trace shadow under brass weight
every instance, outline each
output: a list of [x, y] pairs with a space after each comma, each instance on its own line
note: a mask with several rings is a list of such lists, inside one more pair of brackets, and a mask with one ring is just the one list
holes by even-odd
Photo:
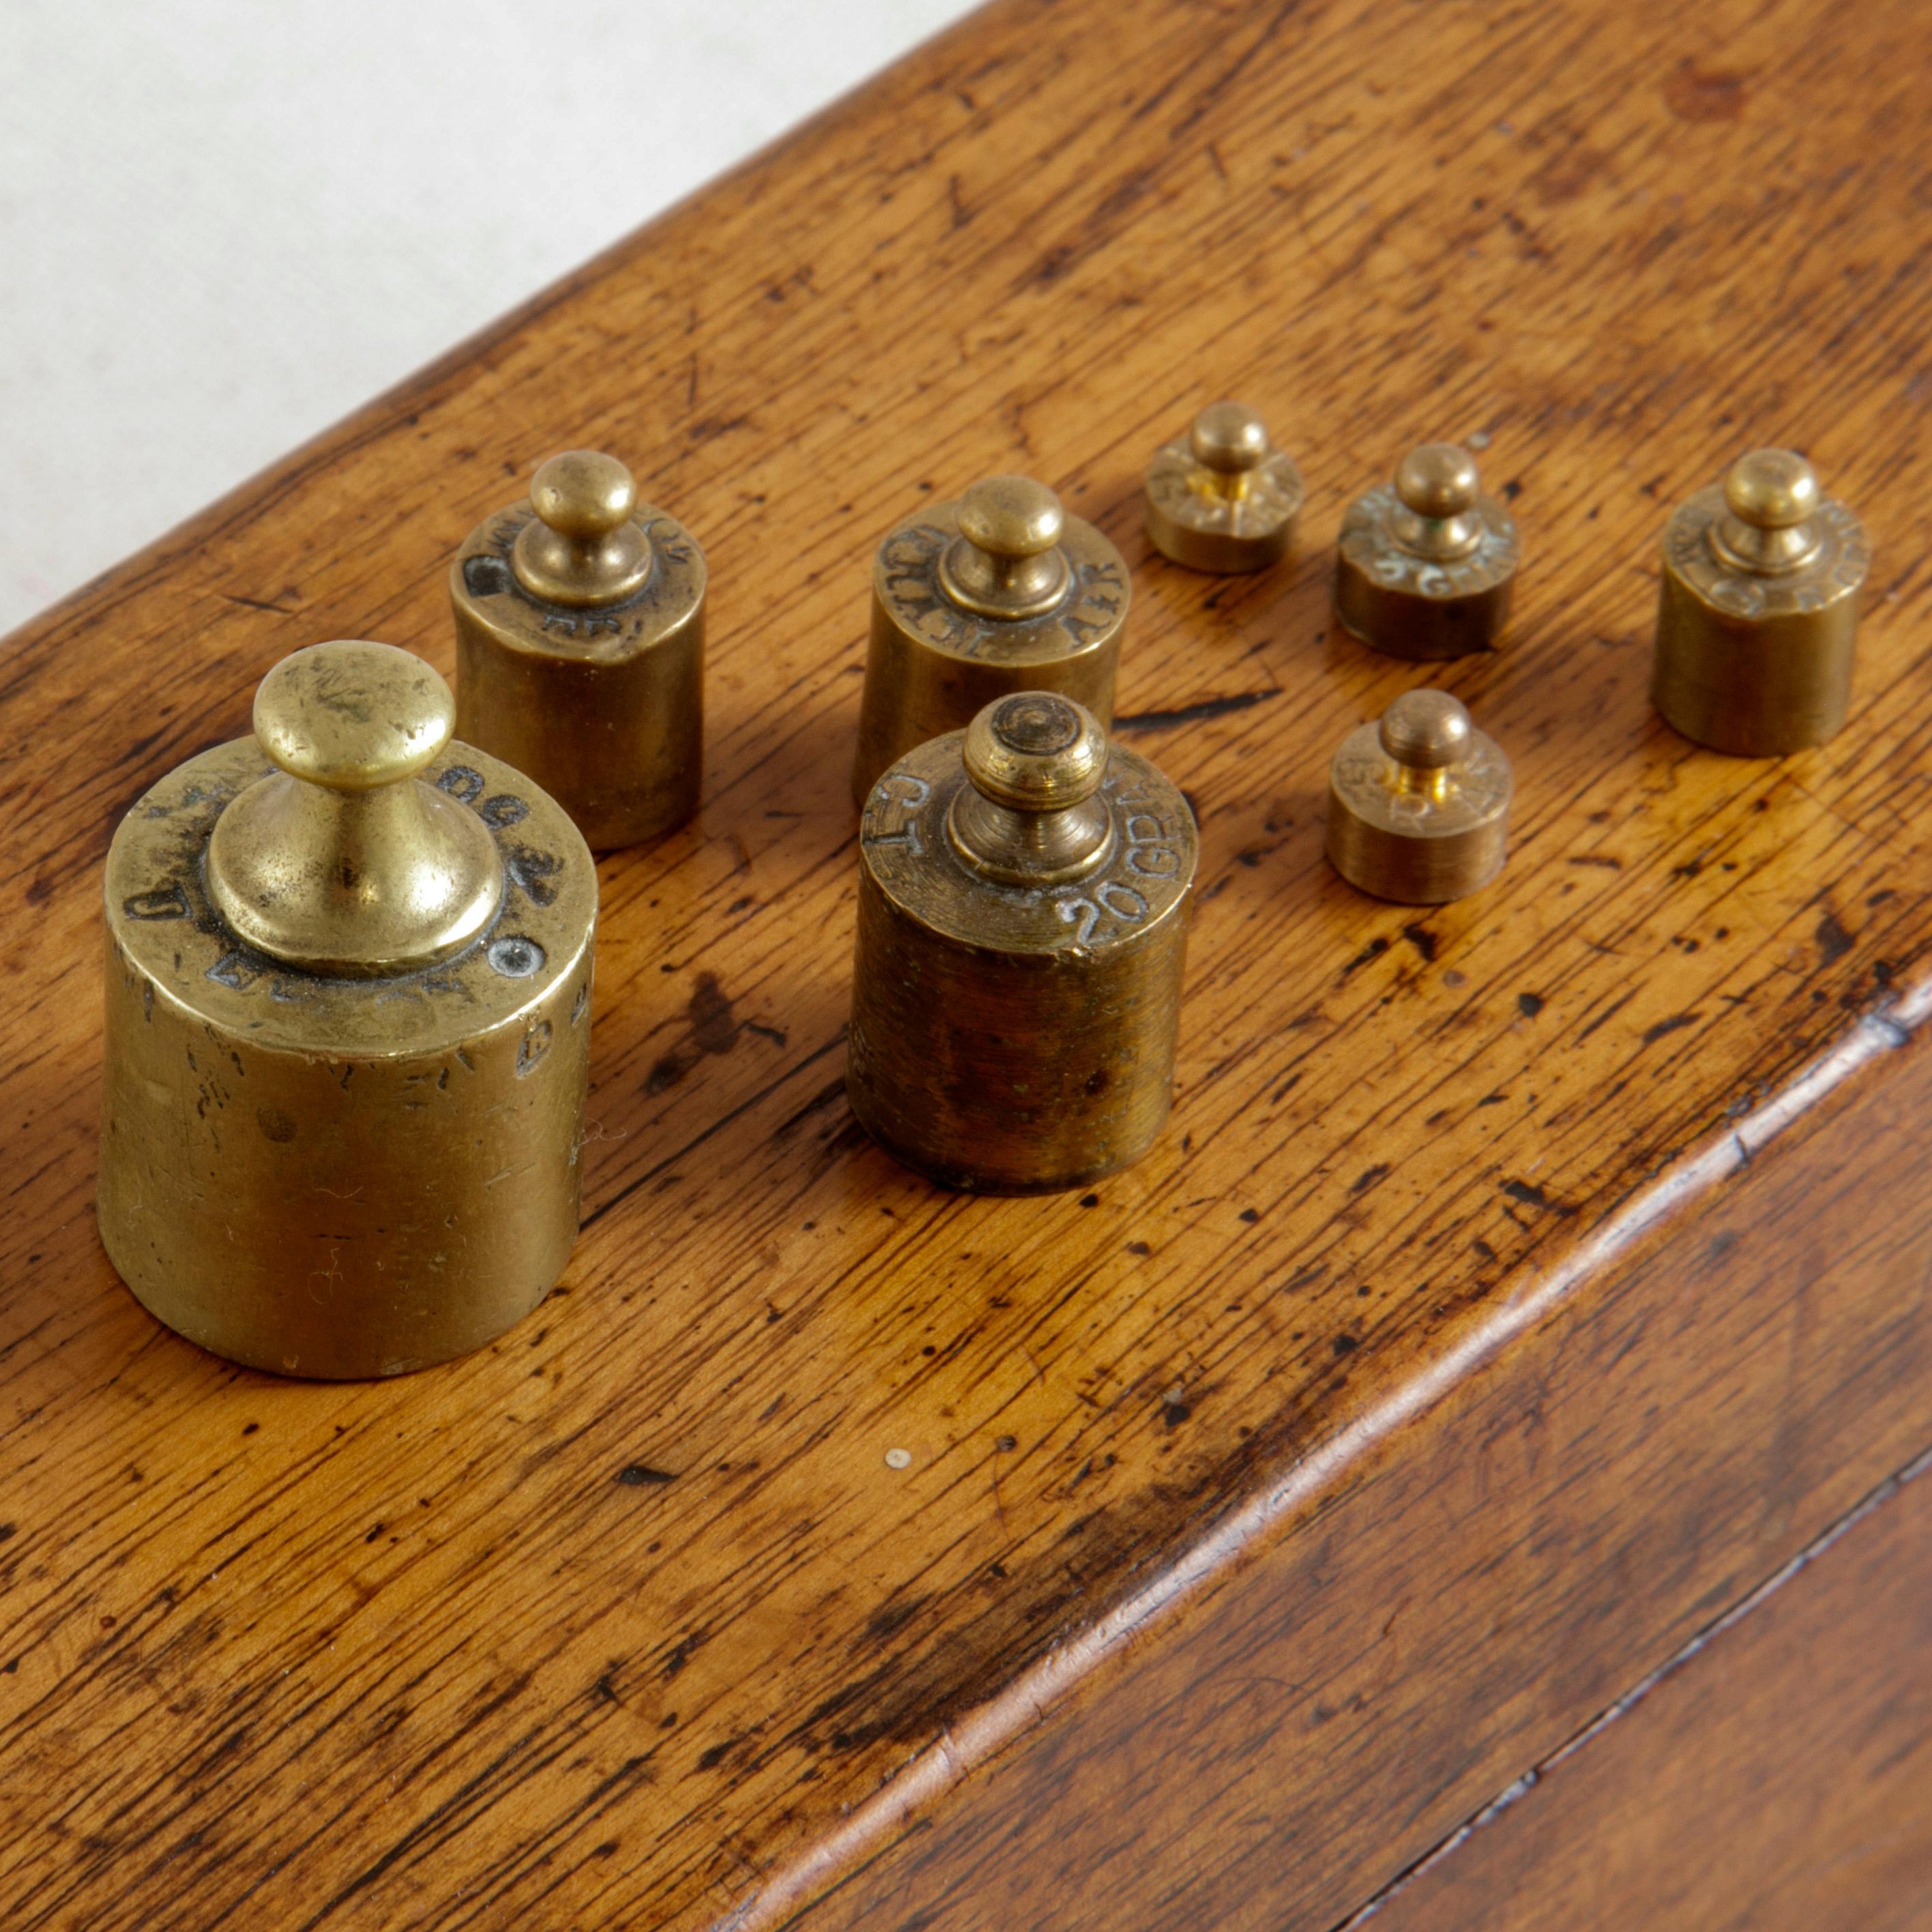
[[1695, 742], [1737, 756], [1774, 756], [1825, 743], [1843, 724], [1849, 704], [1861, 588], [1870, 568], [1870, 550], [1861, 522], [1845, 504], [1823, 497], [1811, 465], [1793, 452], [1769, 448], [1741, 458], [1723, 484], [1699, 491], [1677, 509], [1665, 532], [1652, 692], [1654, 704], [1668, 723]]
[[1328, 856], [1342, 876], [1360, 890], [1397, 903], [1431, 905], [1460, 898], [1490, 882], [1504, 864], [1513, 776], [1508, 760], [1494, 741], [1474, 728], [1464, 706], [1448, 692], [1425, 688], [1396, 698], [1377, 723], [1360, 726], [1346, 737], [1331, 763], [1327, 838]]
[[550, 459], [535, 475], [529, 500], [491, 517], [471, 533], [453, 563], [449, 582], [458, 640], [458, 734], [527, 774], [565, 808], [594, 850], [606, 850], [651, 838], [686, 821], [698, 807], [702, 774], [706, 560], [692, 534], [667, 513], [639, 502], [631, 472], [614, 456], [579, 450]]
[[1137, 1160], [1157, 1136], [1169, 1110], [1185, 941], [1198, 848], [1193, 816], [1180, 791], [1144, 759], [1108, 741], [1096, 719], [1059, 694], [1026, 692], [995, 700], [969, 727], [925, 744], [898, 762], [871, 790], [862, 822], [860, 904], [847, 1086], [854, 1114], [877, 1142], [905, 1163], [946, 1186], [999, 1193], [1050, 1192], [1082, 1185]]
[[1126, 568], [1116, 548], [1093, 525], [1066, 513], [1054, 491], [1025, 476], [997, 476], [975, 484], [958, 502], [935, 505], [898, 524], [880, 544], [874, 561], [871, 627], [854, 779], [854, 798], [862, 806], [874, 782], [895, 760], [935, 736], [963, 728], [988, 702], [1018, 690], [1055, 690], [1081, 703], [1106, 725], [1112, 722], [1120, 638], [1130, 597]]
[[213, 1352], [258, 1368], [324, 1379], [392, 1375], [462, 1353], [490, 1340], [536, 1305], [562, 1272], [576, 1237], [596, 886], [591, 855], [562, 809], [518, 772], [449, 737], [454, 705], [442, 678], [410, 654], [381, 644], [338, 641], [297, 652], [272, 669], [256, 693], [254, 736], [200, 753], [148, 790], [118, 828], [106, 867], [106, 1004], [99, 1224], [106, 1250], [130, 1290], [158, 1318]]

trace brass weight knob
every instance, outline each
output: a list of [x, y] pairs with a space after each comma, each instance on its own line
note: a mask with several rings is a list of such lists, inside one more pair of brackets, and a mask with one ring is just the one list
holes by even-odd
[[706, 565], [696, 539], [668, 513], [640, 501], [632, 472], [614, 455], [582, 449], [553, 457], [536, 472], [528, 500], [488, 518], [464, 543], [448, 583], [458, 641], [457, 728], [459, 735], [526, 772], [565, 807], [594, 849], [608, 850], [654, 837], [688, 820], [698, 806], [702, 770]]
[[248, 788], [217, 820], [208, 848], [210, 896], [230, 927], [244, 944], [278, 961], [314, 970], [370, 975], [400, 971], [444, 958], [471, 943], [495, 916], [502, 900], [504, 868], [494, 840], [481, 820], [417, 776], [442, 753], [451, 736], [454, 706], [446, 682], [421, 658], [382, 644], [346, 642], [295, 653], [274, 667], [258, 688], [253, 716], [257, 743], [278, 771]]
[[900, 757], [931, 738], [961, 728], [994, 698], [1026, 688], [1058, 691], [1084, 704], [1105, 723], [1111, 720], [1120, 637], [1130, 600], [1127, 571], [1116, 548], [1091, 524], [1066, 512], [1053, 490], [1030, 477], [1000, 475], [976, 482], [958, 502], [936, 505], [900, 523], [882, 542], [874, 561], [871, 627], [854, 782], [854, 796], [862, 804], [874, 781]]
[[1150, 764], [1108, 739], [1094, 715], [1059, 693], [1026, 692], [994, 700], [959, 730], [920, 746], [883, 776], [868, 796], [862, 824], [860, 905], [847, 1083], [854, 1114], [880, 1145], [908, 1165], [947, 1186], [994, 1192], [1048, 1192], [1080, 1186], [1138, 1160], [1157, 1136], [1170, 1106], [1182, 967], [1198, 842], [1192, 816], [1182, 794]]
[[1870, 566], [1870, 549], [1862, 524], [1847, 506], [1825, 497], [1810, 464], [1792, 452], [1765, 448], [1740, 458], [1723, 484], [1697, 492], [1676, 511], [1665, 532], [1652, 692], [1658, 712], [1684, 736], [1718, 751], [1746, 756], [1777, 756], [1825, 742], [1842, 726], [1849, 705], [1861, 590]]
[[1496, 647], [1508, 616], [1521, 545], [1515, 522], [1500, 502], [1482, 493], [1474, 459], [1460, 446], [1432, 442], [1412, 451], [1399, 466], [1393, 484], [1378, 486], [1355, 502], [1345, 515], [1338, 544], [1335, 602], [1343, 627], [1376, 650], [1413, 661], [1444, 659]]
[[1274, 446], [1261, 415], [1246, 405], [1226, 401], [1210, 404], [1196, 416], [1187, 435], [1161, 446], [1152, 460], [1144, 484], [1146, 526], [1150, 541], [1169, 560], [1197, 571], [1226, 574], [1258, 570], [1280, 560], [1290, 547], [1294, 520], [1305, 496], [1304, 480], [1292, 458]]
[[452, 694], [429, 665], [383, 644], [338, 641], [298, 652], [272, 669], [256, 694], [254, 736], [200, 753], [151, 788], [116, 830], [106, 870], [106, 1020], [98, 1216], [104, 1246], [129, 1289], [159, 1319], [216, 1354], [264, 1370], [326, 1379], [395, 1374], [478, 1347], [521, 1318], [555, 1283], [575, 1240], [596, 886], [590, 854], [562, 809], [520, 773], [450, 736]]
[[1344, 878], [1362, 891], [1399, 903], [1427, 905], [1461, 898], [1491, 881], [1504, 863], [1513, 778], [1508, 760], [1495, 742], [1475, 728], [1462, 704], [1446, 692], [1418, 689], [1395, 699], [1378, 722], [1360, 726], [1345, 740], [1331, 763], [1327, 842], [1328, 856]]

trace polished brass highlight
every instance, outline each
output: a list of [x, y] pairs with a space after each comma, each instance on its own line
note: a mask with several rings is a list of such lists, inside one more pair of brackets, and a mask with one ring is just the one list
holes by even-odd
[[1413, 661], [1443, 660], [1496, 647], [1508, 616], [1520, 548], [1517, 526], [1502, 504], [1481, 493], [1476, 464], [1467, 451], [1456, 444], [1421, 445], [1402, 459], [1392, 484], [1379, 485], [1355, 502], [1345, 515], [1338, 545], [1335, 601], [1340, 620], [1351, 633], [1379, 651]]
[[200, 753], [146, 792], [118, 828], [106, 867], [106, 1013], [98, 1223], [108, 1256], [135, 1296], [161, 1321], [213, 1352], [257, 1368], [322, 1379], [393, 1375], [466, 1352], [492, 1339], [540, 1301], [563, 1269], [576, 1237], [596, 884], [591, 856], [563, 811], [515, 770], [449, 737], [454, 705], [444, 682], [418, 658], [382, 644], [339, 641], [298, 652], [272, 669], [256, 692], [254, 736]]
[[1280, 560], [1290, 547], [1294, 521], [1306, 496], [1303, 476], [1292, 458], [1273, 446], [1262, 416], [1246, 405], [1225, 401], [1210, 404], [1196, 416], [1188, 435], [1166, 444], [1156, 452], [1144, 480], [1146, 528], [1154, 546], [1172, 561], [1199, 572], [1228, 574], [1256, 571]]
[[1870, 568], [1870, 549], [1861, 522], [1845, 504], [1823, 496], [1812, 466], [1799, 454], [1766, 448], [1742, 457], [1722, 484], [1700, 490], [1676, 510], [1665, 532], [1652, 695], [1660, 715], [1687, 738], [1719, 752], [1754, 758], [1778, 755], [1825, 743], [1841, 728], [1849, 706], [1861, 589]]
[[1128, 572], [1116, 548], [1096, 528], [1066, 512], [1052, 490], [1028, 478], [1006, 476], [976, 482], [958, 502], [936, 505], [902, 522], [884, 539], [875, 558], [870, 636], [854, 781], [854, 796], [862, 805], [878, 777], [904, 754], [941, 734], [963, 728], [988, 702], [1020, 689], [1056, 690], [1083, 704], [1105, 724], [1111, 722], [1120, 637], [1130, 602]]
[[1108, 740], [1097, 718], [1059, 693], [1025, 692], [996, 699], [968, 726], [919, 746], [884, 775], [868, 796], [862, 826], [858, 937], [847, 1070], [854, 1114], [877, 1142], [907, 1165], [948, 1186], [998, 1193], [1046, 1192], [1082, 1186], [1139, 1159], [1160, 1130], [1170, 1106], [1184, 946], [1198, 846], [1193, 817], [1181, 793], [1143, 758]]
[[650, 838], [682, 824], [697, 810], [701, 781], [706, 562], [696, 539], [668, 514], [638, 501], [632, 473], [614, 456], [579, 450], [550, 459], [535, 475], [529, 500], [484, 520], [462, 545], [449, 577], [458, 642], [458, 734], [528, 775], [566, 808], [593, 850], [609, 850]]
[[1436, 904], [1466, 896], [1491, 881], [1504, 865], [1513, 779], [1508, 760], [1495, 742], [1474, 726], [1463, 704], [1444, 691], [1418, 690], [1396, 698], [1378, 723], [1360, 726], [1344, 740], [1331, 763], [1327, 848], [1330, 861], [1350, 884], [1378, 897], [1403, 904]]

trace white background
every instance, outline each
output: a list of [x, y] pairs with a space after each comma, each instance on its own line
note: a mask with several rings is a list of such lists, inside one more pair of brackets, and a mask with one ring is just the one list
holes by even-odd
[[0, 0], [0, 632], [146, 542], [966, 11], [968, 0]]

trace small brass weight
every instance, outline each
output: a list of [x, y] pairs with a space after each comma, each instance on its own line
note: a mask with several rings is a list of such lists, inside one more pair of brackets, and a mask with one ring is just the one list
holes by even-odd
[[1466, 707], [1448, 692], [1424, 689], [1406, 693], [1391, 703], [1380, 720], [1352, 731], [1336, 753], [1330, 770], [1327, 850], [1336, 870], [1358, 889], [1394, 902], [1416, 904], [1442, 904], [1473, 893], [1496, 876], [1506, 858], [1508, 815], [1514, 783], [1508, 760], [1495, 741], [1474, 727]]
[[1657, 709], [1670, 724], [1693, 741], [1720, 752], [1756, 758], [1779, 755], [1824, 743], [1842, 726], [1849, 704], [1861, 588], [1870, 568], [1870, 550], [1861, 522], [1846, 504], [1823, 497], [1811, 465], [1793, 452], [1766, 448], [1742, 458], [1723, 484], [1698, 491], [1676, 512], [1665, 532], [1652, 692]]
[[1280, 560], [1289, 548], [1294, 521], [1306, 495], [1304, 478], [1291, 456], [1273, 446], [1261, 415], [1244, 404], [1226, 401], [1210, 404], [1197, 415], [1186, 436], [1164, 445], [1156, 452], [1144, 479], [1146, 528], [1150, 541], [1169, 560], [1198, 571], [1225, 574], [1259, 570]]
[[947, 1186], [1000, 1193], [1044, 1192], [1078, 1186], [1138, 1160], [1156, 1136], [1169, 1110], [1185, 938], [1198, 848], [1193, 815], [1178, 790], [1144, 759], [1108, 740], [1093, 715], [1060, 694], [1028, 692], [995, 700], [959, 731], [919, 746], [873, 787], [862, 818], [858, 931], [847, 1082], [854, 1113], [875, 1140], [906, 1164]]
[[1112, 720], [1120, 638], [1130, 595], [1126, 566], [1114, 545], [1093, 525], [1066, 513], [1054, 492], [1028, 477], [996, 476], [975, 484], [958, 502], [934, 505], [899, 524], [880, 544], [874, 561], [871, 627], [854, 782], [854, 798], [862, 806], [875, 779], [903, 754], [941, 734], [963, 728], [988, 701], [1020, 689], [1057, 690], [1081, 703], [1106, 725]]
[[254, 736], [198, 754], [145, 794], [116, 830], [107, 862], [105, 1089], [98, 1216], [106, 1250], [134, 1294], [159, 1319], [213, 1352], [258, 1368], [322, 1379], [393, 1375], [477, 1348], [526, 1314], [555, 1284], [578, 1232], [578, 1147], [586, 1085], [596, 878], [590, 853], [561, 808], [514, 771], [449, 737], [454, 709], [447, 685], [420, 659], [382, 644], [338, 641], [297, 652], [272, 670], [256, 695]]
[[551, 458], [536, 472], [528, 500], [487, 519], [464, 543], [448, 580], [458, 639], [458, 735], [530, 776], [566, 808], [594, 850], [607, 850], [651, 838], [688, 820], [698, 805], [703, 765], [706, 561], [695, 538], [669, 514], [639, 502], [631, 472], [615, 457], [579, 450]]

